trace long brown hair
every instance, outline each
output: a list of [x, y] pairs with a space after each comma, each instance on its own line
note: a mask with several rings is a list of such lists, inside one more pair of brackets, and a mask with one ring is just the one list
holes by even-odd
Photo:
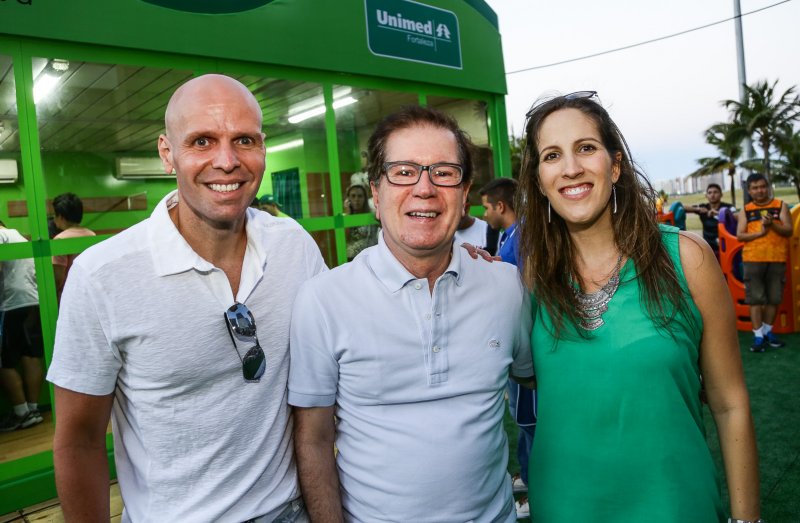
[[528, 115], [525, 144], [516, 207], [519, 211], [520, 247], [521, 270], [525, 283], [552, 318], [553, 335], [559, 337], [566, 323], [572, 324], [581, 336], [588, 336], [588, 332], [579, 327], [578, 301], [573, 290], [576, 282], [580, 282], [576, 261], [576, 250], [564, 220], [554, 212], [548, 223], [548, 201], [541, 186], [539, 175], [539, 133], [545, 118], [558, 110], [570, 108], [577, 109], [595, 124], [605, 147], [613, 159], [620, 154], [620, 175], [615, 185], [617, 211], [612, 217], [614, 240], [621, 254], [633, 261], [642, 298], [648, 314], [658, 327], [668, 330], [668, 325], [678, 312], [686, 309], [686, 299], [672, 261], [662, 241], [655, 210], [655, 191], [645, 176], [634, 163], [625, 139], [604, 108], [592, 98], [574, 98], [559, 96], [535, 106]]

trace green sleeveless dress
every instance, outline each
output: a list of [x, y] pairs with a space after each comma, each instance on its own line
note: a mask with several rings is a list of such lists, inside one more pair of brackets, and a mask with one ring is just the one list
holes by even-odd
[[[717, 473], [705, 440], [700, 393], [699, 347], [703, 320], [692, 302], [689, 316], [677, 316], [670, 329], [674, 337], [658, 331], [642, 304], [633, 263], [629, 260], [621, 270], [621, 283], [603, 315], [604, 324], [592, 332], [592, 339], [579, 339], [573, 330], [558, 341], [546, 330], [552, 320], [544, 309], [536, 312], [532, 340], [533, 359], [538, 383], [538, 422], [529, 464], [529, 484], [532, 521], [539, 523], [574, 523], [586, 521], [607, 521], [617, 523], [672, 523], [683, 521], [710, 523], [724, 520]], [[677, 228], [662, 226], [662, 239], [673, 261], [685, 291], [686, 283], [679, 257]]]

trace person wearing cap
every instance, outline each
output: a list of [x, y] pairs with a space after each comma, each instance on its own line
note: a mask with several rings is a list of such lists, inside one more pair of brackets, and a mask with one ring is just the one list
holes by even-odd
[[284, 214], [280, 212], [281, 204], [277, 202], [272, 194], [265, 194], [258, 199], [260, 209], [269, 213], [274, 216], [278, 216]]

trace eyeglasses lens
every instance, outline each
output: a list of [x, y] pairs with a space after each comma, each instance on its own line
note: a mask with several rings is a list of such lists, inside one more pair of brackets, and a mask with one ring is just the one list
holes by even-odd
[[423, 171], [427, 171], [430, 181], [435, 185], [445, 187], [459, 186], [463, 178], [463, 167], [457, 164], [443, 163], [428, 165], [421, 165], [413, 162], [403, 161], [389, 162], [384, 164], [384, 171], [390, 183], [397, 185], [414, 185], [419, 182], [421, 176]]
[[244, 379], [248, 381], [255, 381], [261, 378], [265, 372], [266, 360], [265, 355], [262, 349], [258, 344], [249, 350], [242, 359]]
[[[256, 336], [256, 327], [253, 315], [245, 305], [240, 303], [236, 303], [225, 311], [226, 322], [235, 349], [242, 362], [242, 368], [244, 379], [249, 382], [256, 382], [264, 375], [266, 366], [266, 358]], [[234, 340], [234, 336], [241, 341], [255, 343], [242, 358]]]
[[254, 338], [256, 334], [255, 320], [252, 314], [246, 306], [240, 303], [236, 303], [226, 311], [226, 317], [232, 331], [240, 338]]

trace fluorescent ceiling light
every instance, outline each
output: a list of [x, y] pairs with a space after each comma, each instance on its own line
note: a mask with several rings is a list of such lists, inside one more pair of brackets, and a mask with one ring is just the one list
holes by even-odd
[[334, 101], [332, 105], [334, 109], [344, 107], [355, 103], [359, 100], [351, 96], [347, 96], [347, 97]]
[[288, 121], [293, 124], [296, 124], [313, 117], [321, 115], [325, 112], [325, 105], [320, 105], [314, 108], [289, 117]]
[[[322, 94], [319, 94], [298, 102], [291, 105], [288, 111], [288, 116], [290, 117], [324, 105], [324, 99]], [[332, 94], [333, 101], [344, 97], [352, 93], [352, 88], [348, 86], [341, 86], [333, 89]]]
[[48, 61], [41, 73], [35, 81], [34, 88], [34, 102], [38, 103], [49, 95], [58, 83], [61, 77], [69, 68], [69, 61], [60, 59], [53, 59]]
[[[318, 95], [293, 105], [289, 110], [288, 121], [293, 124], [324, 114], [325, 110], [323, 97]], [[357, 99], [349, 95], [352, 91], [352, 87], [342, 86], [333, 89], [333, 107], [338, 108], [346, 106], [357, 102]]]
[[273, 153], [293, 148], [299, 147], [304, 145], [304, 141], [301, 137], [301, 139], [292, 140], [284, 143], [272, 146], [266, 148], [266, 153]]
[[51, 74], [45, 73], [36, 80], [34, 88], [34, 102], [38, 103], [50, 94], [57, 84], [60, 78], [57, 76]]
[[[320, 105], [309, 110], [290, 117], [289, 116], [288, 121], [293, 124], [299, 123], [310, 118], [323, 114], [325, 111], [325, 105]], [[346, 97], [333, 101], [333, 108], [336, 109], [356, 103], [358, 100], [351, 96], [346, 96]]]

